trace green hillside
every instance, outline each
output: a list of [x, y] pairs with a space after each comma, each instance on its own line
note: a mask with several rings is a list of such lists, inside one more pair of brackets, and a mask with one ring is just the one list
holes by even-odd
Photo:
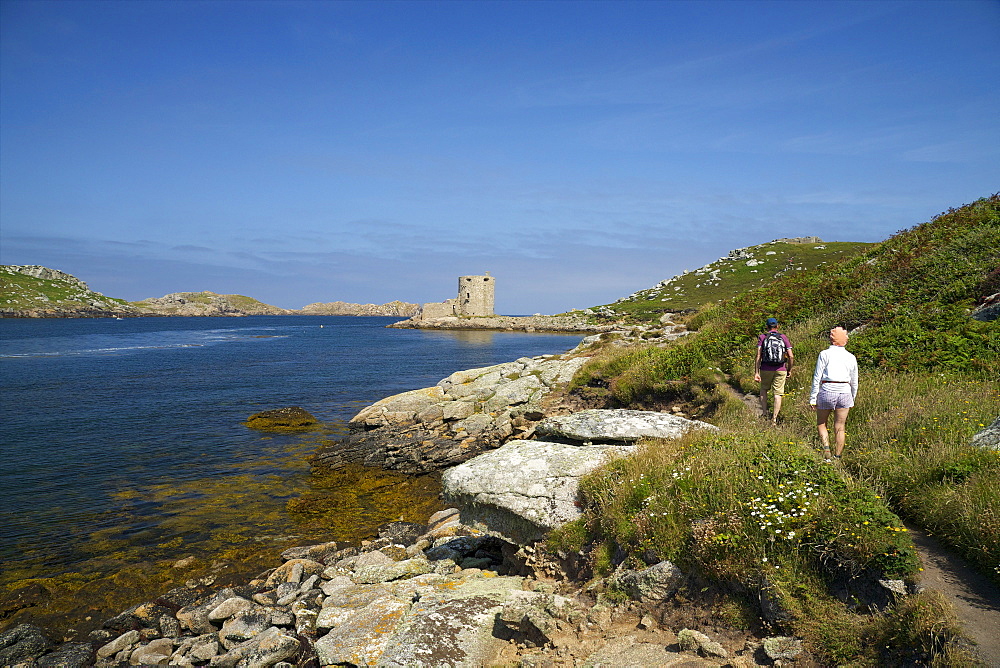
[[617, 315], [626, 315], [641, 319], [652, 319], [667, 311], [675, 312], [693, 309], [725, 300], [766, 284], [779, 277], [795, 272], [808, 271], [839, 262], [869, 248], [872, 244], [856, 242], [792, 242], [780, 240], [732, 251], [728, 255], [693, 271], [689, 271], [621, 299], [612, 304], [594, 308], [599, 312], [612, 312]]
[[[973, 308], [1000, 289], [1000, 196], [994, 195], [946, 213], [851, 255], [807, 270], [796, 270], [685, 318], [694, 334], [667, 345], [606, 346], [577, 374], [572, 392], [594, 404], [636, 408], [695, 407], [721, 428], [723, 433], [691, 436], [681, 442], [648, 441], [636, 456], [620, 459], [583, 481], [585, 519], [554, 533], [549, 544], [556, 551], [578, 550], [596, 574], [606, 573], [621, 560], [638, 567], [652, 557], [668, 559], [704, 579], [704, 588], [684, 595], [730, 623], [799, 637], [824, 666], [977, 665], [966, 649], [948, 603], [934, 592], [913, 593], [920, 565], [902, 518], [936, 536], [986, 574], [1000, 581], [1000, 450], [971, 445], [972, 438], [1000, 416], [1000, 323], [971, 318]], [[847, 422], [847, 444], [842, 462], [824, 463], [817, 450], [815, 415], [807, 403], [812, 370], [830, 327], [842, 324], [852, 332], [848, 346], [861, 365], [859, 396]], [[757, 417], [753, 368], [756, 336], [773, 314], [795, 346], [796, 371], [790, 377], [778, 428]], [[882, 581], [897, 580], [912, 593], [871, 602]]]
[[289, 314], [288, 310], [263, 303], [251, 297], [235, 294], [220, 294], [210, 291], [173, 293], [160, 298], [153, 298], [130, 303], [144, 314], [149, 315], [180, 316], [230, 316], [253, 315], [278, 315]]
[[[108, 297], [89, 289], [86, 284], [70, 275], [40, 267], [23, 267], [3, 264], [0, 268], [0, 313], [8, 315], [33, 313], [40, 314], [70, 314], [129, 313], [135, 310], [125, 301]], [[53, 278], [45, 278], [28, 274], [23, 271], [34, 271]]]

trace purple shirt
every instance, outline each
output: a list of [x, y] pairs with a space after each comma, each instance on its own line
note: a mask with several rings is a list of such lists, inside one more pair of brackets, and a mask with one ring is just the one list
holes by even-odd
[[[787, 368], [784, 362], [780, 365], [770, 364], [763, 361], [762, 358], [760, 365], [761, 370], [778, 370], [787, 371]], [[787, 350], [791, 350], [792, 346], [787, 337], [783, 333], [779, 333], [786, 349]], [[766, 332], [759, 335], [757, 347], [761, 348], [766, 337], [769, 332]], [[787, 361], [787, 354], [785, 358]]]

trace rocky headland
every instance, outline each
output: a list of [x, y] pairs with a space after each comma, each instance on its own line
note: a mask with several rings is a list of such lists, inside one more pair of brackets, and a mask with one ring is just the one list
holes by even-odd
[[81, 280], [64, 272], [37, 265], [1, 265], [0, 270], [0, 317], [45, 318], [72, 317], [126, 317], [139, 315], [138, 310], [126, 301], [108, 297], [92, 290]]
[[139, 310], [140, 315], [171, 316], [199, 316], [204, 317], [266, 315], [288, 315], [295, 312], [263, 303], [252, 298], [234, 294], [220, 294], [210, 291], [173, 293], [157, 298], [148, 298], [131, 304]]

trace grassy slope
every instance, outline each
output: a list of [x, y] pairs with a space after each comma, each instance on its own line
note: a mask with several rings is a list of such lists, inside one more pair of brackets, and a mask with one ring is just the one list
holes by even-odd
[[123, 300], [111, 298], [82, 288], [66, 281], [41, 279], [18, 273], [1, 272], [0, 277], [0, 309], [19, 311], [34, 309], [61, 310], [94, 309], [90, 302], [97, 301], [108, 306], [106, 308], [127, 307], [128, 303]]
[[[175, 293], [180, 297], [191, 303], [209, 308], [214, 305], [227, 307], [234, 310], [251, 315], [283, 313], [284, 309], [266, 304], [251, 297], [235, 294], [219, 294], [209, 291], [197, 292]], [[178, 312], [182, 305], [158, 305], [152, 304], [147, 300], [130, 303], [141, 310], [159, 314], [169, 314]]]
[[837, 262], [860, 252], [873, 245], [859, 242], [833, 242], [803, 244], [772, 241], [735, 252], [738, 257], [725, 257], [697, 269], [674, 277], [651, 288], [639, 291], [606, 307], [594, 307], [599, 310], [605, 308], [640, 319], [651, 319], [666, 311], [682, 311], [716, 303], [761, 286], [780, 276], [797, 271], [807, 271]]
[[[956, 547], [989, 574], [1000, 566], [1000, 455], [968, 447], [970, 437], [1000, 413], [1000, 325], [970, 320], [967, 313], [977, 298], [996, 291], [996, 269], [1000, 264], [1000, 198], [995, 196], [946, 213], [841, 262], [788, 275], [696, 315], [690, 323], [699, 333], [668, 348], [612, 349], [586, 366], [576, 380], [578, 391], [603, 394], [612, 405], [642, 405], [663, 397], [713, 402], [726, 435], [694, 437], [680, 444], [652, 443], [638, 457], [616, 463], [584, 482], [588, 503], [585, 535], [597, 543], [590, 557], [597, 572], [610, 566], [610, 555], [620, 546], [636, 564], [651, 550], [727, 587], [745, 602], [766, 590], [786, 614], [776, 625], [805, 638], [815, 653], [834, 664], [891, 665], [919, 659], [946, 664], [962, 661], [945, 609], [932, 595], [916, 596], [879, 617], [856, 615], [831, 595], [832, 588], [847, 576], [878, 573], [905, 578], [915, 574], [914, 551], [895, 513], [916, 521]], [[815, 452], [815, 422], [806, 402], [812, 367], [830, 326], [841, 323], [856, 331], [849, 345], [862, 363], [862, 387], [850, 421], [843, 477], [821, 462]], [[796, 346], [799, 370], [791, 379], [781, 430], [764, 429], [744, 405], [720, 389], [722, 378], [752, 394], [757, 391], [752, 379], [753, 342], [766, 314], [779, 317]], [[581, 529], [577, 526], [553, 537], [555, 544]]]

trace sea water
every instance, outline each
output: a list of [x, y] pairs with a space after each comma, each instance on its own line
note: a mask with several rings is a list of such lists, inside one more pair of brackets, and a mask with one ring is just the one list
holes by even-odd
[[[543, 354], [563, 352], [577, 345], [581, 336], [498, 332], [386, 329], [393, 317], [260, 316], [239, 318], [0, 319], [0, 512], [0, 559], [5, 587], [35, 578], [78, 587], [140, 563], [143, 573], [191, 554], [210, 562], [209, 552], [266, 550], [290, 541], [335, 539], [325, 518], [336, 515], [339, 527], [353, 527], [350, 540], [370, 533], [376, 523], [396, 518], [396, 509], [379, 502], [390, 497], [407, 507], [406, 494], [427, 496], [423, 508], [437, 504], [435, 484], [396, 479], [365, 480], [365, 492], [344, 492], [351, 480], [320, 483], [309, 473], [308, 458], [316, 448], [343, 433], [344, 425], [360, 408], [391, 394], [432, 385], [452, 372]], [[322, 430], [300, 435], [263, 434], [241, 424], [254, 412], [299, 405], [323, 422]]]

